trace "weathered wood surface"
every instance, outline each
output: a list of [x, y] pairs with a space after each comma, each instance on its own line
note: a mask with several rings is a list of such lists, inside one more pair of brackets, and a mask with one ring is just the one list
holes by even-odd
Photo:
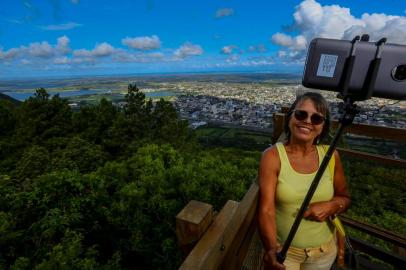
[[239, 208], [236, 214], [238, 220], [241, 220], [241, 224], [234, 224], [240, 227], [229, 249], [221, 267], [221, 269], [228, 270], [240, 269], [246, 255], [253, 235], [257, 227], [255, 215], [256, 214], [259, 190], [258, 184], [253, 183], [240, 203]]
[[205, 270], [218, 269], [223, 261], [226, 254], [226, 248], [228, 248], [232, 242], [238, 229], [235, 225], [238, 221], [235, 214], [237, 211], [239, 203], [234, 201], [229, 200], [215, 218], [213, 222], [207, 231], [193, 249], [180, 267], [181, 270]]
[[379, 162], [380, 164], [384, 164], [400, 166], [406, 167], [406, 160], [400, 159], [396, 159], [389, 157], [381, 155], [353, 150], [341, 148], [337, 148], [340, 154], [348, 155], [351, 156], [366, 160], [375, 161]]
[[340, 215], [340, 219], [345, 226], [348, 226], [379, 238], [394, 245], [402, 248], [406, 248], [406, 237], [402, 235], [374, 226], [360, 221], [355, 220], [344, 215]]
[[286, 114], [282, 113], [274, 113], [273, 116], [273, 128], [272, 143], [276, 143], [280, 138], [283, 132], [284, 128], [284, 124], [286, 116]]
[[[365, 124], [360, 124], [354, 123], [345, 129], [346, 134], [347, 133], [361, 135], [369, 137], [386, 139], [399, 141], [406, 142], [406, 129], [387, 127]], [[331, 121], [331, 127], [335, 130], [339, 125], [338, 121]]]
[[178, 242], [182, 252], [183, 257], [185, 258], [206, 231], [209, 226], [213, 220], [213, 206], [209, 204], [197, 201], [192, 200], [182, 209], [176, 217], [176, 231]]
[[258, 185], [253, 183], [240, 203], [233, 201], [228, 201], [216, 217], [206, 232], [187, 257], [179, 269], [191, 269], [195, 270], [212, 269], [237, 269], [241, 266], [247, 252], [250, 241], [256, 229], [255, 216], [258, 197]]

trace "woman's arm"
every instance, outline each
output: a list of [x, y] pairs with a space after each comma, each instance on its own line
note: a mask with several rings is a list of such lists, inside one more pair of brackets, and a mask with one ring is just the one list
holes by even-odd
[[321, 222], [325, 220], [330, 216], [341, 213], [347, 210], [350, 204], [350, 197], [346, 185], [345, 177], [344, 172], [341, 161], [339, 155], [336, 150], [334, 153], [335, 160], [334, 183], [334, 197], [329, 201], [322, 202], [318, 202], [310, 204], [308, 210], [304, 214], [304, 218], [312, 220]]
[[276, 229], [275, 214], [276, 216], [275, 205], [275, 195], [278, 175], [280, 168], [280, 161], [277, 149], [274, 147], [266, 150], [261, 159], [259, 171], [259, 192], [258, 215], [259, 230], [265, 251], [264, 260], [264, 269], [286, 269], [283, 265], [278, 263], [276, 259], [277, 248]]
[[336, 150], [334, 154], [335, 158], [335, 162], [334, 183], [334, 196], [332, 200], [331, 200], [334, 204], [333, 210], [333, 214], [338, 214], [346, 211], [349, 207], [351, 202], [349, 192], [348, 193], [345, 177], [344, 172], [339, 154]]

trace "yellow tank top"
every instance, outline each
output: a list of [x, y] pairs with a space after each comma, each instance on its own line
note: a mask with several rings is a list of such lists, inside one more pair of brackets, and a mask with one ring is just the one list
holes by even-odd
[[[292, 167], [289, 161], [284, 145], [278, 142], [276, 145], [281, 163], [281, 166], [276, 189], [276, 214], [277, 236], [279, 243], [283, 243], [285, 241], [306, 194], [316, 173], [304, 174], [296, 172]], [[322, 222], [312, 221], [304, 219], [303, 218], [292, 242], [292, 246], [302, 248], [316, 247], [329, 241], [333, 235], [333, 230], [326, 221]], [[328, 201], [332, 199], [334, 195], [333, 177], [332, 177], [329, 169], [327, 168], [324, 173], [315, 192], [311, 202]], [[319, 167], [324, 156], [324, 149], [318, 145], [317, 148], [319, 159]]]

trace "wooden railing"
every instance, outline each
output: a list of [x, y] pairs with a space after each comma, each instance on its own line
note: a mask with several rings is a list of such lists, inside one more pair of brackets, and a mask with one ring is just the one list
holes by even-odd
[[190, 269], [196, 270], [203, 269], [240, 269], [246, 254], [253, 235], [256, 229], [256, 222], [255, 215], [258, 197], [258, 185], [252, 184], [242, 201], [238, 202], [229, 200], [218, 214], [214, 215], [212, 206], [201, 202], [192, 201], [176, 216], [176, 228], [179, 244], [184, 256], [186, 257], [179, 269], [185, 270]]
[[[241, 202], [228, 201], [218, 214], [214, 213], [212, 205], [192, 200], [176, 217], [176, 226], [178, 241], [184, 257], [184, 261], [179, 269], [185, 270], [190, 269], [196, 270], [211, 269], [241, 269], [248, 252], [254, 246], [259, 244], [258, 235], [256, 229], [257, 225], [255, 216], [258, 198], [258, 185], [253, 182]], [[388, 252], [359, 239], [349, 238], [355, 249], [384, 261], [400, 269], [406, 265], [406, 237], [374, 226], [357, 221], [346, 216], [341, 217], [343, 224], [383, 240], [393, 245], [393, 252]], [[359, 124], [355, 124], [348, 128], [347, 133], [376, 137], [406, 142], [406, 130], [402, 129], [390, 128]], [[406, 161], [385, 156], [339, 148], [341, 154], [348, 155], [387, 164], [398, 165], [405, 167]], [[285, 114], [278, 113], [274, 114], [273, 136], [274, 142], [284, 138], [283, 129]], [[257, 255], [248, 265], [244, 265], [244, 269], [260, 269], [261, 263], [261, 250], [257, 251]], [[337, 123], [333, 120], [332, 127], [337, 127]]]

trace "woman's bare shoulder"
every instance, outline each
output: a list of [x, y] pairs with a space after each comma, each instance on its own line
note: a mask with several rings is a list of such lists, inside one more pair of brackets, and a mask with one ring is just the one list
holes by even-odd
[[274, 165], [276, 165], [276, 167], [280, 167], [277, 165], [280, 163], [278, 150], [276, 145], [272, 145], [263, 151], [261, 160], [261, 164]]

